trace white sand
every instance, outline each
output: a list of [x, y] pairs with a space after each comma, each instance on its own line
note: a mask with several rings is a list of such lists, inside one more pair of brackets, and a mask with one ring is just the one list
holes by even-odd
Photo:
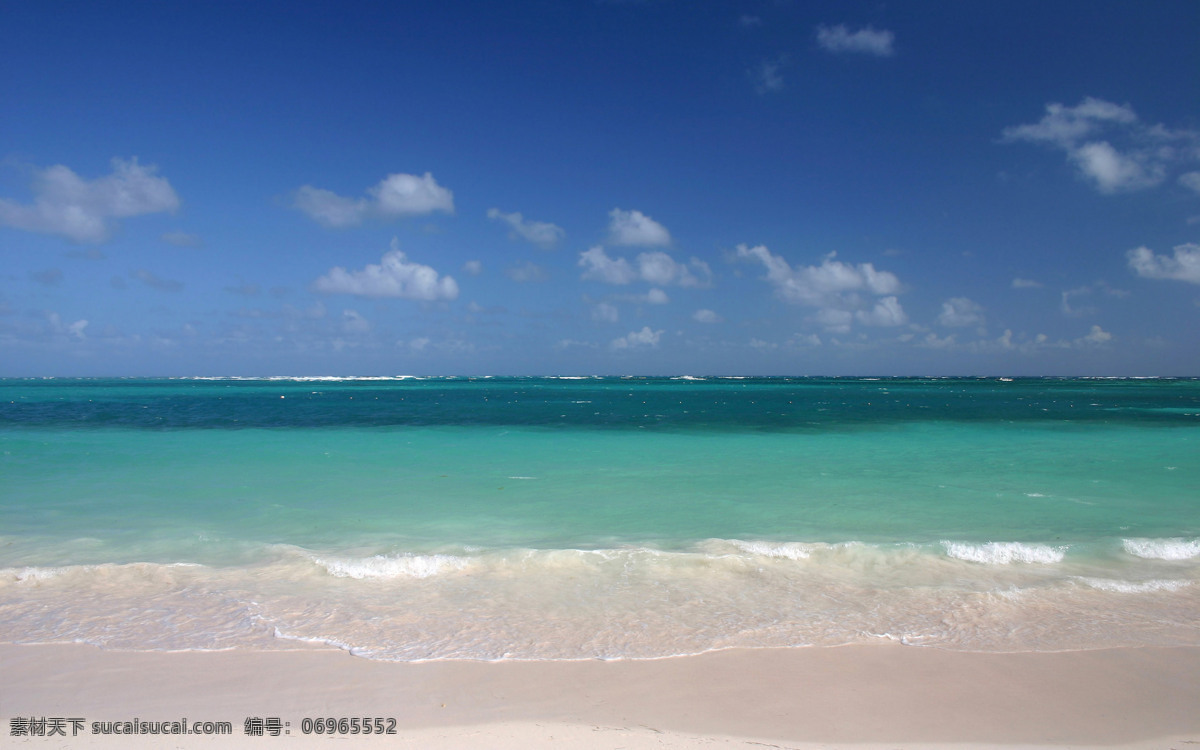
[[[576, 747], [619, 748], [703, 747], [726, 748], [796, 747], [919, 748], [946, 746], [1200, 748], [1200, 649], [1122, 649], [1065, 653], [974, 654], [892, 645], [802, 649], [739, 650], [652, 661], [381, 663], [319, 648], [280, 652], [138, 653], [60, 646], [0, 646], [0, 746], [53, 748], [262, 748], [271, 746], [461, 748]], [[90, 733], [92, 721], [175, 720], [232, 722], [230, 736], [101, 736]], [[303, 718], [331, 717], [394, 717], [396, 736], [303, 735]], [[80, 717], [87, 721], [80, 735], [54, 738], [11, 736], [13, 717]], [[277, 717], [290, 724], [287, 737], [248, 737], [243, 732], [246, 717]]]

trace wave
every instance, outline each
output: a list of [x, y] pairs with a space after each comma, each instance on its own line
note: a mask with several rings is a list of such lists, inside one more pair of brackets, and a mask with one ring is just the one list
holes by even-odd
[[242, 381], [327, 382], [382, 381], [424, 380], [423, 376], [405, 375], [397, 375], [393, 376], [192, 376], [173, 378], [168, 379], [175, 380], [222, 381]]
[[775, 558], [782, 558], [794, 560], [806, 559], [812, 556], [815, 547], [811, 544], [795, 542], [777, 542], [730, 540], [729, 543], [738, 549], [749, 554]]
[[941, 542], [948, 556], [961, 560], [994, 565], [1007, 565], [1013, 563], [1051, 564], [1060, 562], [1064, 559], [1067, 547], [1015, 542], [990, 542], [981, 544], [947, 541]]
[[1130, 581], [1084, 577], [1077, 579], [1093, 588], [1114, 593], [1132, 593], [1175, 592], [1192, 585], [1192, 581], [1167, 579], [1155, 579], [1144, 581]]
[[376, 555], [364, 558], [325, 558], [310, 556], [310, 559], [335, 577], [360, 579], [427, 578], [447, 572], [462, 570], [471, 564], [470, 559], [454, 555], [438, 554], [427, 555], [411, 554], [401, 555]]
[[1168, 538], [1164, 539], [1123, 539], [1123, 547], [1128, 554], [1145, 559], [1174, 560], [1182, 560], [1200, 557], [1200, 539]]

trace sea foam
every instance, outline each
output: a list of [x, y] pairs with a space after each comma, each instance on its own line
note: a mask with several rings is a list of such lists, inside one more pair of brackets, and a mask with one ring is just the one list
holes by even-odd
[[1147, 593], [1164, 591], [1169, 592], [1177, 591], [1191, 585], [1191, 581], [1183, 580], [1176, 580], [1158, 579], [1136, 582], [1119, 580], [1082, 577], [1078, 579], [1092, 588], [1115, 593]]
[[1176, 560], [1182, 560], [1194, 558], [1200, 556], [1200, 539], [1187, 540], [1180, 538], [1170, 538], [1166, 539], [1123, 539], [1123, 546], [1126, 552], [1134, 556], [1147, 559]]
[[793, 542], [778, 542], [756, 541], [730, 540], [731, 544], [739, 550], [750, 554], [776, 558], [784, 558], [794, 560], [808, 559], [812, 554], [814, 546], [810, 544]]
[[1063, 546], [1053, 547], [1048, 545], [1013, 542], [992, 542], [981, 544], [947, 541], [943, 541], [942, 545], [950, 557], [972, 562], [996, 565], [1005, 565], [1013, 563], [1028, 563], [1049, 564], [1062, 562], [1067, 548]]
[[392, 556], [380, 555], [363, 558], [312, 558], [314, 562], [326, 569], [331, 575], [342, 578], [367, 579], [410, 578], [428, 578], [439, 574], [463, 569], [469, 565], [469, 559], [452, 555], [438, 554], [426, 555], [409, 554]]

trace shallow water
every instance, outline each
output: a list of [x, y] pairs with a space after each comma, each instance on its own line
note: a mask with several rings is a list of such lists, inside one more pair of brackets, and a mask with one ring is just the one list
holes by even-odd
[[1200, 644], [1200, 380], [447, 378], [443, 379], [0, 380], [0, 636], [11, 642], [83, 641], [118, 648], [172, 649], [286, 646], [293, 639], [328, 642], [374, 658], [646, 658], [740, 646], [794, 646], [894, 639], [913, 644], [977, 650], [1053, 650], [1124, 645]]

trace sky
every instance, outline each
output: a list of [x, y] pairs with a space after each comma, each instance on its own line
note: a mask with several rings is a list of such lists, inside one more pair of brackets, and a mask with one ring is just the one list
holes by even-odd
[[597, 0], [388, 2], [76, 2], [0, 0], [0, 376], [377, 375], [1200, 375], [1200, 2], [789, 2], [785, 0]]

